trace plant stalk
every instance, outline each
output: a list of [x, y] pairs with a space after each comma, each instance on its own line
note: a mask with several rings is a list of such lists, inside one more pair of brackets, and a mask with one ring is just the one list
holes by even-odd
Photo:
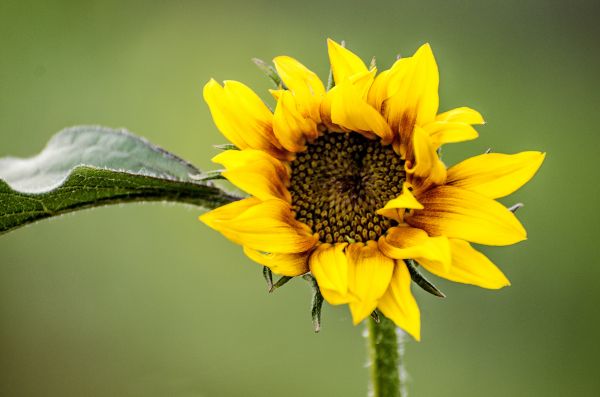
[[403, 382], [405, 376], [402, 364], [403, 354], [403, 336], [392, 321], [380, 314], [378, 323], [373, 318], [369, 318], [367, 327], [368, 335], [368, 347], [370, 362], [370, 378], [369, 397], [407, 397]]

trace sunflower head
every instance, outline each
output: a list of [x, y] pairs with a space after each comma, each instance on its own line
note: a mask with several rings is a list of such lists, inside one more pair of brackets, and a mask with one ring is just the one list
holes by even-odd
[[249, 257], [265, 267], [268, 280], [272, 272], [284, 276], [280, 284], [299, 274], [314, 282], [319, 306], [321, 296], [331, 304], [348, 304], [355, 324], [367, 317], [381, 312], [418, 340], [420, 336], [420, 311], [410, 291], [411, 279], [430, 292], [440, 292], [419, 273], [418, 266], [449, 280], [495, 289], [508, 285], [508, 280], [490, 260], [471, 246], [470, 242], [492, 245], [509, 245], [527, 238], [525, 230], [511, 211], [494, 200], [513, 192], [528, 181], [542, 164], [544, 153], [526, 152], [513, 155], [491, 153], [473, 157], [448, 169], [439, 157], [439, 148], [444, 144], [474, 139], [479, 135], [472, 125], [484, 124], [482, 116], [473, 109], [462, 107], [439, 113], [438, 69], [429, 44], [423, 45], [413, 56], [397, 60], [390, 69], [378, 73], [374, 65], [368, 67], [358, 56], [331, 40], [327, 42], [334, 84], [328, 91], [313, 72], [292, 57], [281, 56], [274, 58], [274, 68], [263, 65], [278, 85], [271, 93], [277, 102], [273, 112], [251, 89], [241, 83], [227, 80], [222, 86], [212, 79], [205, 87], [204, 95], [216, 125], [236, 148], [219, 153], [213, 160], [224, 167], [223, 176], [249, 196], [200, 216], [202, 221], [242, 247]]

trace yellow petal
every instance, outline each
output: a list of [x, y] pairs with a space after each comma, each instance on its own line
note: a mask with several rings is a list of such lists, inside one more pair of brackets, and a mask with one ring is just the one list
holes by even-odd
[[315, 73], [293, 58], [288, 56], [278, 56], [273, 61], [278, 73], [284, 83], [287, 87], [294, 95], [300, 111], [304, 116], [309, 117], [317, 123], [321, 122], [319, 111], [320, 104], [325, 94], [325, 89], [322, 82]]
[[263, 151], [250, 149], [243, 150], [228, 150], [221, 153], [214, 157], [212, 161], [223, 165], [226, 170], [221, 174], [233, 184], [247, 193], [257, 197], [262, 200], [274, 199], [280, 199], [291, 202], [291, 196], [286, 186], [289, 182], [289, 171], [288, 167], [278, 160]]
[[429, 123], [423, 127], [430, 137], [436, 149], [443, 144], [450, 143], [460, 142], [474, 139], [478, 137], [478, 132], [471, 126], [474, 124], [484, 124], [484, 121], [480, 113], [468, 107], [460, 107], [438, 115], [433, 122]]
[[423, 207], [414, 196], [409, 188], [409, 183], [403, 183], [402, 192], [398, 197], [387, 202], [383, 208], [376, 211], [377, 214], [385, 216], [395, 220], [399, 222], [403, 222], [403, 217], [406, 209], [423, 209]]
[[444, 144], [461, 142], [476, 139], [479, 135], [477, 131], [470, 125], [456, 122], [438, 121], [434, 121], [434, 122], [427, 124], [424, 128], [429, 135], [433, 144], [434, 148], [437, 148]]
[[491, 198], [498, 198], [506, 196], [517, 190], [532, 178], [540, 167], [545, 157], [545, 153], [530, 151], [512, 155], [496, 153], [484, 154], [470, 158], [448, 169], [448, 184], [470, 190]]
[[437, 121], [458, 122], [473, 125], [475, 124], [478, 125], [484, 124], [485, 122], [481, 114], [477, 111], [473, 109], [466, 107], [459, 107], [451, 110], [437, 115], [435, 119]]
[[[397, 93], [401, 89], [403, 88], [402, 81], [406, 79], [409, 72], [410, 74], [414, 67], [414, 57], [404, 57], [395, 61], [391, 68], [388, 71], [387, 79], [385, 79], [385, 95], [383, 99], [386, 100]], [[383, 76], [384, 72], [381, 73]]]
[[347, 303], [354, 300], [348, 292], [348, 262], [344, 250], [347, 245], [346, 243], [339, 243], [334, 245], [328, 244], [321, 244], [312, 254], [309, 261], [310, 271], [316, 279], [323, 297], [331, 304], [337, 305]]
[[414, 62], [414, 57], [406, 57], [396, 60], [395, 62], [389, 70], [382, 71], [374, 80], [374, 81], [370, 88], [368, 95], [368, 103], [380, 112], [384, 109], [383, 105], [386, 100], [395, 95], [398, 91], [404, 87], [402, 83], [405, 79], [409, 78], [408, 74], [413, 70]]
[[384, 315], [393, 321], [396, 325], [404, 330], [412, 336], [415, 340], [420, 341], [420, 312], [417, 304], [410, 290], [411, 278], [408, 270], [405, 264], [401, 261], [397, 261], [391, 281], [387, 290], [383, 297], [379, 300], [378, 307]]
[[355, 296], [356, 301], [348, 303], [352, 314], [354, 324], [357, 324], [369, 315], [377, 306], [378, 301], [388, 288], [392, 275], [394, 267], [394, 261], [384, 255], [379, 251], [377, 243], [373, 241], [368, 241], [366, 245], [362, 243], [354, 243], [349, 245], [347, 249], [348, 267], [348, 283], [349, 291]]
[[218, 229], [219, 222], [224, 221], [228, 221], [235, 218], [250, 208], [261, 203], [261, 200], [255, 197], [251, 197], [236, 201], [226, 205], [219, 207], [200, 216], [198, 218], [208, 226], [219, 231], [231, 240], [238, 244], [242, 243], [235, 234], [228, 233], [227, 230], [223, 231]]
[[392, 141], [393, 137], [391, 130], [383, 117], [372, 107], [363, 100], [354, 86], [349, 82], [344, 82], [333, 88], [328, 94], [331, 98], [331, 121], [336, 124], [353, 131], [364, 133], [373, 133], [381, 138], [383, 145], [388, 144]]
[[203, 221], [229, 238], [238, 243], [258, 251], [273, 253], [298, 253], [310, 250], [319, 241], [317, 237], [312, 235], [308, 227], [294, 219], [289, 203], [281, 200], [266, 200], [245, 210], [234, 218], [220, 219], [214, 217], [206, 219], [206, 215], [200, 217]]
[[452, 265], [447, 269], [443, 268], [437, 263], [423, 259], [418, 261], [422, 266], [435, 275], [457, 282], [476, 285], [483, 288], [494, 289], [498, 289], [510, 285], [509, 281], [503, 273], [484, 255], [478, 251], [472, 248], [470, 244], [462, 240], [450, 239], [450, 243], [452, 255]]
[[388, 84], [389, 76], [391, 72], [390, 70], [385, 70], [375, 77], [375, 78], [369, 89], [367, 97], [367, 102], [374, 108], [379, 112], [381, 112], [383, 103], [388, 97]]
[[352, 130], [336, 124], [332, 120], [332, 106], [334, 99], [338, 94], [338, 88], [333, 86], [333, 89], [329, 90], [326, 94], [321, 104], [320, 109], [320, 116], [322, 122], [330, 132], [349, 132]]
[[385, 102], [385, 116], [394, 131], [400, 133], [401, 140], [408, 141], [415, 124], [422, 126], [434, 120], [438, 109], [439, 101], [438, 91], [439, 77], [437, 65], [429, 44], [425, 44], [418, 49], [414, 56], [398, 63], [395, 72], [389, 77], [388, 86], [388, 94], [393, 93]]
[[349, 50], [336, 43], [334, 40], [327, 39], [329, 57], [334, 80], [337, 85], [357, 74], [368, 72], [368, 68], [360, 58]]
[[233, 81], [227, 81], [223, 87], [211, 79], [204, 87], [204, 98], [208, 105], [215, 123], [219, 129], [227, 139], [241, 149], [249, 148], [263, 150], [279, 159], [290, 159], [290, 154], [283, 149], [275, 137], [272, 130], [272, 114], [266, 106], [253, 91], [241, 83]]
[[440, 185], [445, 183], [446, 179], [446, 169], [444, 164], [439, 158], [436, 149], [427, 133], [420, 127], [416, 126], [414, 130], [412, 150], [412, 154], [409, 152], [407, 159], [414, 163], [411, 167], [407, 167], [406, 171], [411, 174], [420, 179], [426, 180], [428, 184], [433, 184]]
[[404, 226], [397, 226], [389, 229], [385, 236], [380, 237], [378, 242], [380, 251], [387, 256], [394, 259], [412, 259], [419, 260], [423, 258], [438, 264], [441, 268], [448, 269], [451, 263], [451, 252], [448, 240], [445, 236], [429, 237], [426, 232], [420, 229]]
[[425, 209], [415, 211], [405, 217], [405, 221], [412, 226], [425, 230], [429, 235], [436, 236], [444, 235], [450, 238], [456, 238], [487, 245], [510, 245], [526, 239], [526, 231], [512, 212], [494, 200], [474, 192], [452, 186], [440, 186], [426, 192], [419, 196], [419, 201], [424, 205]]
[[288, 254], [282, 253], [270, 253], [258, 251], [244, 246], [244, 252], [249, 258], [258, 263], [269, 268], [274, 273], [286, 276], [296, 276], [304, 274], [308, 272], [308, 259], [310, 252], [305, 252]]
[[269, 91], [275, 100], [278, 101], [281, 96], [283, 93], [288, 91], [289, 90], [281, 89], [269, 89]]
[[313, 140], [317, 138], [318, 134], [317, 126], [314, 120], [304, 116], [299, 112], [295, 97], [288, 91], [283, 91], [280, 95], [274, 115], [273, 124], [274, 134], [284, 148], [291, 152], [300, 152], [306, 150], [305, 142], [307, 138]]
[[348, 79], [348, 80], [355, 88], [361, 98], [366, 101], [368, 97], [368, 93], [371, 86], [375, 78], [377, 72], [376, 68], [369, 71], [362, 73], [357, 74]]

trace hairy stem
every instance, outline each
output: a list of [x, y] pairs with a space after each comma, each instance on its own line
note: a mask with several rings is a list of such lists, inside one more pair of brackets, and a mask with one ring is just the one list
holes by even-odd
[[402, 339], [402, 335], [398, 334], [395, 324], [384, 316], [380, 315], [379, 323], [374, 319], [369, 317], [368, 324], [368, 346], [370, 362], [370, 390], [369, 395], [372, 397], [407, 397], [403, 386], [404, 370], [402, 366], [402, 356], [403, 352]]

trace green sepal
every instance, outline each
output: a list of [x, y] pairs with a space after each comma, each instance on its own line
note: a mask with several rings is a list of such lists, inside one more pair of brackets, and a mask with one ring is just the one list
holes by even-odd
[[423, 276], [417, 269], [418, 263], [411, 259], [405, 260], [405, 262], [409, 271], [411, 278], [417, 285], [427, 292], [431, 293], [432, 295], [443, 298], [447, 296], [442, 292], [432, 283]]
[[525, 205], [522, 203], [517, 203], [513, 205], [509, 207], [508, 206], [508, 210], [514, 213], [521, 208], [523, 208]]
[[327, 82], [326, 91], [330, 91], [335, 85], [332, 69], [330, 67], [329, 71], [328, 78]]
[[309, 273], [302, 276], [308, 282], [312, 289], [311, 310], [311, 314], [314, 331], [316, 333], [320, 332], [321, 326], [321, 315], [324, 299], [321, 293], [316, 279]]
[[376, 58], [374, 55], [371, 60], [369, 65], [368, 70], [370, 70], [370, 71], [376, 68], [377, 67]]
[[381, 320], [380, 319], [379, 312], [376, 308], [373, 312], [371, 312], [370, 316], [375, 322], [375, 323], [379, 324]]
[[228, 150], [239, 150], [239, 148], [233, 144], [229, 143], [225, 143], [227, 144], [221, 144], [213, 145], [216, 149], [223, 150], [223, 151]]
[[272, 292], [286, 284], [292, 279], [295, 277], [289, 276], [282, 276], [277, 282], [273, 284], [271, 290], [270, 288], [269, 292]]
[[263, 266], [263, 276], [267, 284], [267, 291], [270, 292], [273, 290], [273, 279], [272, 272], [269, 267]]
[[223, 170], [212, 170], [210, 171], [206, 171], [200, 176], [196, 178], [195, 179], [199, 181], [222, 180], [223, 180], [227, 179], [222, 175]]
[[276, 69], [271, 65], [268, 64], [262, 60], [257, 58], [253, 58], [252, 61], [274, 84], [278, 88], [282, 88], [286, 89], [286, 88]]

